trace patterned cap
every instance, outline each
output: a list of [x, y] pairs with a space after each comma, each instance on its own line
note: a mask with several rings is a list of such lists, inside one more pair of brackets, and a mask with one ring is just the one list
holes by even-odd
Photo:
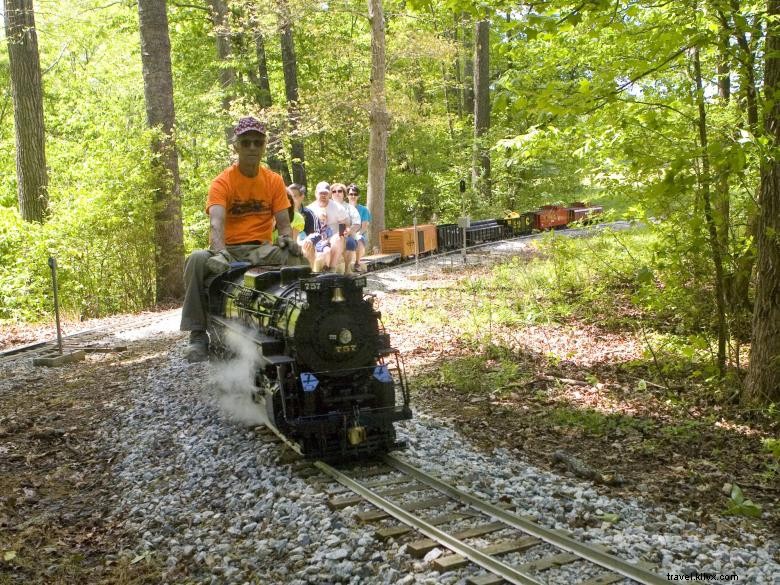
[[238, 122], [234, 129], [234, 135], [239, 136], [250, 131], [254, 131], [264, 135], [266, 134], [266, 130], [265, 125], [255, 118], [250, 116], [246, 117], [242, 117]]
[[318, 194], [322, 192], [330, 192], [330, 186], [328, 182], [322, 181], [317, 184], [316, 188], [315, 193]]

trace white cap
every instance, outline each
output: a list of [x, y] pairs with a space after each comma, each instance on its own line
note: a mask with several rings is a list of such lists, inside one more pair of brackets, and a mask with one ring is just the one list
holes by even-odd
[[322, 192], [330, 192], [330, 186], [328, 182], [322, 181], [317, 184], [316, 188], [315, 193], [318, 194]]

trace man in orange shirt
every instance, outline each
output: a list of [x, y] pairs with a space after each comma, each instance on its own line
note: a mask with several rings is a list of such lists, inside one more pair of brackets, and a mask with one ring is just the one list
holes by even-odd
[[[204, 282], [208, 276], [226, 271], [231, 261], [247, 261], [253, 264], [272, 265], [298, 265], [306, 262], [292, 237], [288, 209], [290, 205], [282, 177], [260, 164], [264, 156], [267, 138], [264, 125], [252, 116], [240, 119], [234, 130], [233, 146], [239, 161], [223, 171], [210, 185], [205, 209], [210, 219], [210, 246], [208, 250], [196, 250], [187, 258], [184, 271], [186, 291], [182, 309], [181, 330], [190, 331], [190, 343], [186, 353], [187, 361], [202, 361], [208, 358], [207, 316], [205, 309], [205, 291]], [[274, 225], [279, 233], [277, 246], [271, 244]]]

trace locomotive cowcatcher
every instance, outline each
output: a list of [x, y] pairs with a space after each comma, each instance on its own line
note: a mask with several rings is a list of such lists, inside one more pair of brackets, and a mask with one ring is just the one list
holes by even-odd
[[256, 372], [252, 398], [273, 426], [308, 457], [329, 460], [342, 460], [383, 453], [402, 446], [397, 442], [393, 422], [412, 418], [408, 388], [400, 354], [391, 345], [374, 305], [374, 297], [364, 292], [365, 276], [332, 274], [313, 274], [308, 266], [274, 267], [252, 267], [244, 263], [234, 263], [228, 271], [215, 278], [208, 288], [209, 326], [212, 358], [226, 358], [235, 353], [227, 336], [233, 333], [256, 347]]

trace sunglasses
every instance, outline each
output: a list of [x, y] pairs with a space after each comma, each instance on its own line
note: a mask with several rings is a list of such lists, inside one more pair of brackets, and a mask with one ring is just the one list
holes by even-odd
[[265, 143], [264, 139], [241, 139], [239, 142], [242, 147], [246, 148], [251, 146], [258, 147], [256, 148], [262, 147]]
[[348, 196], [353, 197], [357, 197], [358, 195], [358, 193], [354, 192], [350, 192], [349, 191]]
[[336, 189], [332, 190], [332, 193], [344, 193], [344, 190], [340, 189]]

